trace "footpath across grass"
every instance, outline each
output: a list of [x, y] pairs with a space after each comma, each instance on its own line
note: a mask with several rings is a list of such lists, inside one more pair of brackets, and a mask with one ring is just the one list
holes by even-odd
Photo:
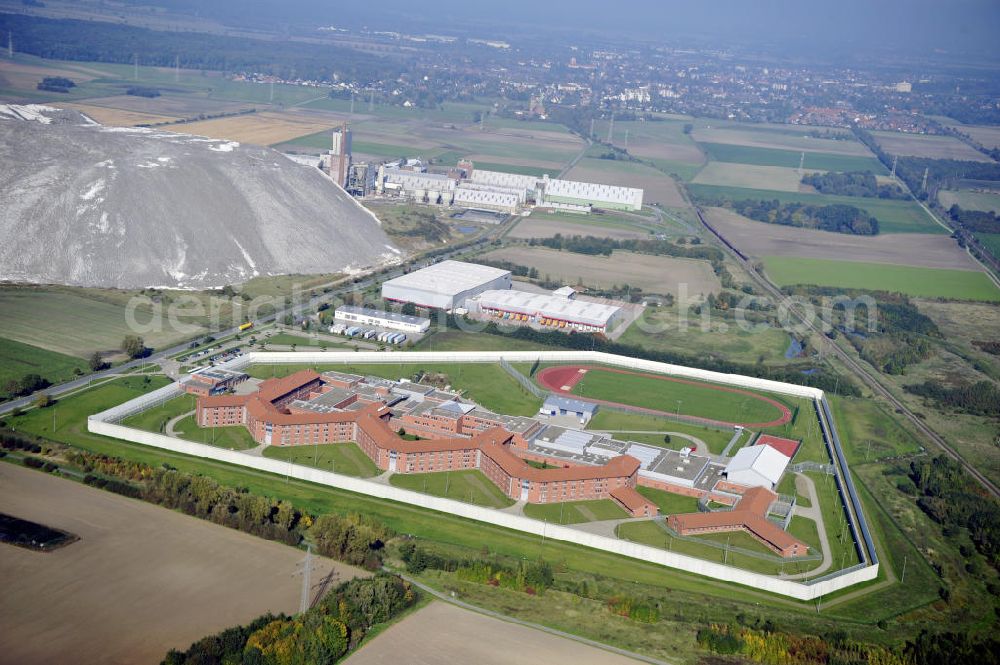
[[525, 504], [523, 511], [526, 516], [556, 524], [569, 524], [616, 519], [623, 519], [629, 516], [618, 504], [609, 499], [602, 499], [540, 504]]
[[389, 479], [390, 484], [396, 487], [493, 508], [500, 508], [513, 505], [514, 501], [505, 496], [482, 472], [474, 469], [444, 472], [394, 474]]

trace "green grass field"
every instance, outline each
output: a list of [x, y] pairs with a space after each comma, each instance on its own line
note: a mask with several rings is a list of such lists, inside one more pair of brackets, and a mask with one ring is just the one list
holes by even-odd
[[243, 425], [220, 427], [199, 427], [196, 422], [194, 414], [179, 420], [174, 430], [184, 439], [212, 446], [234, 450], [248, 450], [258, 446], [247, 429]]
[[[446, 374], [453, 389], [465, 391], [467, 396], [486, 408], [508, 415], [535, 415], [542, 401], [529, 393], [496, 364], [421, 364], [404, 361], [405, 356], [401, 355], [399, 364], [331, 364], [313, 367], [319, 372], [331, 370], [357, 374], [373, 375], [391, 379], [410, 378], [422, 370], [431, 373]], [[302, 365], [259, 365], [249, 369], [248, 373], [255, 378], [283, 377], [307, 367]]]
[[920, 297], [1000, 302], [1000, 291], [984, 272], [925, 268], [882, 264], [792, 257], [764, 257], [764, 263], [768, 276], [779, 286], [803, 284], [851, 289], [880, 290]]
[[80, 358], [40, 348], [14, 340], [0, 338], [0, 396], [5, 395], [5, 386], [9, 381], [18, 380], [29, 374], [38, 374], [54, 385], [74, 378], [75, 371], [90, 372], [88, 364]]
[[698, 499], [680, 495], [649, 487], [641, 486], [637, 486], [637, 491], [645, 497], [657, 505], [662, 515], [681, 514], [694, 512], [698, 512]]
[[838, 420], [844, 423], [839, 432], [844, 452], [850, 464], [866, 463], [919, 453], [923, 448], [918, 440], [878, 404], [867, 398], [849, 398], [830, 395], [828, 399]]
[[[795, 151], [717, 143], [700, 143], [701, 147], [707, 152], [711, 160], [715, 161], [798, 168], [803, 153]], [[887, 169], [874, 157], [867, 157], [817, 152], [804, 152], [803, 170], [838, 171], [870, 171], [877, 174], [885, 174]]]
[[[664, 441], [664, 435], [658, 432], [675, 432], [689, 435], [703, 441], [712, 453], [720, 454], [731, 437], [733, 432], [728, 428], [722, 430], [648, 415], [630, 414], [608, 410], [599, 410], [587, 425], [587, 429], [611, 431], [614, 439], [629, 440], [678, 450], [692, 442], [680, 437], [673, 437], [669, 444]], [[700, 445], [699, 452], [705, 452]], [[615, 433], [620, 429], [624, 433]]]
[[759, 362], [781, 364], [788, 362], [784, 356], [790, 341], [788, 333], [776, 327], [770, 326], [755, 327], [750, 330], [741, 329], [735, 318], [721, 321], [725, 326], [724, 331], [713, 313], [713, 324], [710, 330], [702, 330], [701, 321], [689, 314], [682, 319], [680, 309], [675, 306], [646, 307], [638, 322], [646, 325], [632, 324], [619, 339], [622, 343], [659, 351], [667, 351], [695, 356], [722, 357], [729, 361], [754, 364]]
[[725, 198], [731, 200], [777, 200], [784, 203], [802, 203], [816, 205], [844, 204], [854, 206], [865, 210], [879, 220], [880, 233], [922, 233], [945, 234], [950, 232], [936, 222], [914, 201], [876, 199], [872, 198], [838, 196], [809, 193], [800, 193], [698, 184], [688, 184], [688, 190], [696, 200]]
[[308, 466], [341, 474], [364, 478], [376, 476], [381, 472], [373, 461], [367, 457], [355, 443], [351, 442], [281, 447], [277, 446], [269, 446], [264, 449], [263, 456], [267, 458], [290, 461], [294, 464]]
[[639, 407], [730, 422], [767, 422], [780, 418], [782, 414], [778, 408], [754, 396], [717, 390], [707, 384], [685, 383], [648, 376], [634, 375], [591, 369], [572, 390], [573, 394], [594, 399], [612, 401]]
[[483, 473], [476, 469], [457, 471], [425, 473], [397, 473], [390, 476], [389, 481], [393, 486], [432, 495], [494, 508], [500, 508], [513, 505], [514, 501], [505, 496]]
[[186, 394], [177, 397], [161, 405], [126, 418], [122, 421], [123, 425], [157, 433], [164, 433], [167, 423], [174, 417], [193, 411], [196, 406], [196, 398], [192, 395]]
[[976, 233], [975, 236], [986, 248], [994, 257], [1000, 258], [1000, 234]]
[[602, 499], [540, 504], [525, 504], [523, 511], [526, 516], [556, 524], [569, 524], [616, 519], [623, 519], [629, 516], [618, 504], [609, 499]]

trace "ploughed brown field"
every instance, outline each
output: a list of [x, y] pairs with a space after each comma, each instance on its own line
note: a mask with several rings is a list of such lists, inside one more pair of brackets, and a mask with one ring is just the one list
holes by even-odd
[[345, 665], [397, 665], [404, 662], [410, 665], [450, 665], [465, 664], [488, 665], [519, 665], [526, 661], [551, 665], [625, 665], [637, 663], [632, 659], [527, 627], [510, 623], [442, 602], [436, 601], [392, 626], [378, 637], [345, 660]]
[[875, 236], [859, 236], [757, 222], [722, 208], [707, 208], [705, 212], [706, 218], [725, 238], [750, 257], [783, 256], [894, 264], [923, 267], [968, 270], [980, 270], [979, 266], [949, 236], [926, 234], [890, 234]]
[[[184, 649], [202, 637], [248, 621], [266, 612], [298, 612], [302, 579], [293, 575], [304, 556], [302, 551], [145, 503], [10, 464], [0, 464], [0, 501], [5, 513], [77, 534], [81, 540], [59, 550], [44, 554], [0, 543], [0, 662], [21, 665], [63, 663], [159, 663], [170, 648]], [[341, 581], [365, 571], [316, 557], [311, 578], [318, 594], [321, 580], [335, 569]]]
[[721, 286], [708, 261], [639, 254], [615, 250], [610, 257], [587, 255], [536, 247], [508, 247], [488, 253], [485, 258], [497, 260], [507, 260], [519, 265], [536, 268], [541, 276], [575, 285], [581, 280], [584, 285], [605, 288], [627, 284], [639, 288], [648, 293], [681, 295], [681, 284], [686, 290], [686, 294], [692, 297], [720, 291]]

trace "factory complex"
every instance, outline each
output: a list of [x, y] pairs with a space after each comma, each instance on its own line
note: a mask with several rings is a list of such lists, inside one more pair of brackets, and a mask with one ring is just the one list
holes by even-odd
[[[255, 393], [240, 395], [206, 395], [197, 400], [196, 420], [200, 427], [243, 425], [259, 444], [278, 446], [314, 445], [353, 441], [380, 469], [393, 473], [421, 473], [477, 468], [512, 500], [534, 503], [610, 499], [634, 517], [655, 516], [659, 508], [635, 489], [640, 485], [730, 506], [722, 518], [714, 511], [686, 516], [672, 527], [680, 534], [742, 529], [783, 557], [804, 555], [808, 548], [772, 522], [769, 513], [790, 518], [792, 508], [773, 491], [790, 460], [781, 449], [795, 451], [799, 442], [766, 436], [739, 451], [727, 466], [724, 459], [686, 447], [678, 451], [634, 442], [615, 440], [608, 434], [565, 427], [556, 417], [570, 415], [585, 422], [598, 407], [592, 403], [564, 398], [548, 398], [536, 418], [496, 414], [454, 392], [419, 383], [334, 372], [303, 370], [284, 378], [263, 380]], [[770, 476], [779, 466], [781, 471], [773, 483]]]
[[534, 206], [586, 213], [595, 208], [614, 210], [637, 211], [642, 208], [644, 193], [642, 189], [549, 178], [548, 174], [536, 176], [477, 169], [471, 161], [463, 160], [445, 173], [430, 173], [427, 166], [421, 159], [402, 159], [380, 163], [353, 163], [351, 132], [346, 123], [331, 133], [331, 149], [321, 157], [320, 168], [350, 194], [362, 198], [373, 195], [402, 198], [423, 203], [506, 213], [515, 213]]
[[527, 206], [547, 207], [588, 214], [593, 208], [632, 211], [642, 210], [643, 189], [549, 178], [548, 173], [540, 177], [495, 171], [476, 169], [471, 161], [460, 161], [458, 167], [447, 174], [428, 173], [417, 159], [406, 162], [391, 162], [380, 165], [375, 183], [375, 194], [400, 197], [432, 204], [464, 207], [514, 213]]
[[382, 285], [382, 299], [398, 302], [411, 303], [420, 307], [459, 311], [483, 318], [513, 324], [530, 325], [541, 328], [556, 328], [571, 331], [604, 333], [613, 329], [625, 318], [622, 307], [610, 303], [580, 299], [573, 288], [563, 287], [550, 293], [539, 293], [514, 290], [510, 271], [481, 265], [447, 260], [387, 281]]

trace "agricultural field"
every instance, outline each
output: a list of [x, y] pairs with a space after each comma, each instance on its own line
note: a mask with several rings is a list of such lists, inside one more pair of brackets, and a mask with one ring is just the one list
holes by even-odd
[[555, 524], [572, 524], [604, 520], [623, 519], [629, 516], [617, 503], [610, 499], [586, 500], [539, 504], [526, 504], [522, 510], [525, 516]]
[[181, 119], [173, 116], [146, 113], [118, 108], [88, 104], [74, 103], [72, 104], [61, 104], [60, 107], [77, 110], [99, 123], [108, 126], [130, 127], [175, 121]]
[[798, 169], [801, 162], [803, 170], [816, 171], [869, 171], [879, 174], [886, 173], [885, 167], [873, 156], [836, 154], [808, 151], [795, 152], [788, 150], [719, 143], [701, 143], [702, 147], [707, 153], [712, 161], [738, 163], [754, 165], [782, 167]]
[[993, 126], [961, 125], [957, 125], [955, 128], [971, 137], [973, 140], [987, 148], [992, 149], [1000, 148], [1000, 128]]
[[993, 192], [960, 190], [941, 190], [938, 194], [938, 199], [943, 208], [949, 209], [954, 204], [964, 209], [971, 210], [990, 211], [1000, 214], [1000, 193]]
[[[665, 174], [675, 174], [685, 180], [690, 179], [705, 162], [705, 156], [690, 135], [684, 133], [684, 126], [690, 122], [687, 118], [658, 116], [661, 120], [653, 121], [616, 121], [611, 141], [616, 147], [626, 148], [626, 132], [628, 136], [627, 145], [628, 153], [653, 164]], [[606, 140], [608, 136], [609, 123], [606, 119], [595, 123], [594, 139]], [[602, 146], [595, 146], [593, 150], [598, 153], [608, 151]]]
[[[524, 660], [523, 654], [530, 653], [533, 661], [541, 663], [559, 663], [579, 665], [628, 665], [636, 663], [632, 659], [575, 641], [491, 617], [443, 602], [437, 601], [390, 626], [380, 637], [352, 654], [344, 661], [344, 665], [382, 665], [399, 660], [399, 645], [406, 644], [407, 660], [412, 663], [437, 663], [446, 654], [449, 663], [479, 663], [485, 665], [520, 665]], [[488, 636], [488, 639], [476, 639], [472, 636]]]
[[674, 180], [665, 174], [643, 164], [625, 161], [597, 159], [586, 156], [563, 177], [570, 180], [639, 188], [644, 190], [643, 203], [648, 204], [658, 204], [668, 207], [685, 207], [687, 203]]
[[354, 477], [369, 478], [381, 473], [372, 460], [367, 457], [355, 443], [350, 442], [316, 445], [305, 445], [284, 447], [274, 446], [267, 446], [262, 453], [265, 458], [289, 461], [294, 464], [308, 466]]
[[978, 271], [978, 264], [949, 237], [942, 235], [912, 234], [881, 234], [877, 236], [861, 236], [767, 223], [749, 219], [723, 208], [709, 208], [705, 210], [705, 217], [720, 234], [746, 254], [754, 257], [777, 256], [884, 263], [932, 268]]
[[[6, 512], [74, 533], [81, 539], [62, 549], [43, 554], [4, 545], [0, 550], [0, 613], [4, 618], [4, 629], [0, 634], [0, 648], [4, 661], [22, 664], [85, 662], [159, 662], [170, 648], [183, 648], [205, 635], [247, 622], [267, 612], [295, 612], [299, 605], [301, 581], [293, 575], [304, 556], [300, 550], [135, 500], [11, 464], [0, 464], [0, 502]], [[341, 581], [366, 573], [362, 570], [314, 556], [313, 579], [319, 580], [334, 571]]]
[[389, 483], [396, 487], [493, 508], [500, 508], [513, 505], [514, 501], [510, 499], [478, 469], [425, 473], [397, 473], [389, 476]]
[[805, 284], [853, 289], [882, 290], [920, 297], [996, 302], [1000, 302], [1000, 290], [983, 271], [932, 268], [847, 261], [790, 257], [764, 256], [764, 263], [768, 276], [779, 286]]
[[994, 257], [1000, 258], [1000, 234], [977, 233], [975, 236], [986, 248]]
[[0, 395], [3, 395], [8, 382], [20, 379], [29, 374], [36, 374], [46, 379], [54, 385], [74, 378], [76, 372], [86, 373], [90, 371], [88, 364], [80, 358], [40, 348], [14, 340], [0, 338]]
[[619, 342], [647, 349], [667, 351], [747, 363], [781, 363], [786, 361], [785, 355], [791, 340], [786, 332], [771, 326], [759, 326], [747, 322], [748, 329], [742, 329], [736, 320], [722, 317], [713, 313], [713, 321], [704, 329], [701, 318], [690, 313], [684, 317], [677, 306], [646, 308], [636, 322], [626, 330]]
[[647, 293], [671, 294], [677, 295], [682, 285], [686, 285], [688, 295], [692, 297], [703, 296], [719, 291], [721, 286], [709, 263], [705, 261], [661, 256], [645, 255], [616, 251], [610, 256], [593, 256], [536, 247], [507, 247], [487, 253], [483, 258], [510, 261], [515, 264], [536, 268], [541, 275], [573, 285], [578, 283], [599, 288], [609, 288], [626, 284], [643, 289]]
[[957, 138], [948, 136], [905, 134], [897, 132], [883, 131], [875, 131], [873, 134], [880, 147], [886, 152], [892, 155], [920, 157], [934, 159], [949, 159], [965, 161], [992, 162], [990, 158]]
[[[752, 148], [758, 148], [789, 151], [860, 157], [872, 157], [871, 152], [848, 131], [840, 128], [808, 127], [799, 127], [791, 125], [753, 124], [730, 122], [711, 119], [703, 119], [694, 122], [693, 138], [700, 143], [723, 144]], [[823, 132], [828, 131], [841, 138], [834, 139], [808, 136], [813, 129]]]
[[861, 208], [879, 220], [880, 233], [900, 233], [951, 234], [946, 228], [937, 222], [914, 201], [873, 199], [872, 198], [837, 196], [803, 192], [798, 193], [730, 187], [691, 184], [687, 187], [695, 198], [710, 199], [725, 198], [731, 200], [777, 200], [783, 203], [793, 202], [817, 205], [843, 204]]
[[710, 162], [692, 179], [693, 184], [751, 189], [772, 190], [784, 192], [798, 192], [802, 190], [801, 175], [796, 168], [776, 166], [762, 166], [721, 162]]
[[320, 131], [326, 134], [327, 144], [331, 143], [330, 132], [338, 123], [338, 116], [293, 110], [281, 112], [268, 111], [200, 121], [164, 127], [169, 131], [267, 146], [282, 143], [301, 136], [313, 135]]
[[506, 237], [522, 239], [554, 237], [557, 233], [564, 236], [581, 235], [590, 235], [615, 239], [649, 238], [653, 233], [662, 233], [668, 229], [656, 225], [638, 221], [637, 219], [612, 213], [602, 214], [580, 215], [568, 213], [535, 211], [531, 215], [523, 217]]
[[[58, 353], [85, 358], [97, 350], [116, 354], [124, 337], [136, 333], [128, 328], [126, 310], [130, 298], [140, 294], [107, 289], [86, 289], [44, 286], [40, 287], [0, 287], [0, 310], [5, 314], [0, 319], [0, 338], [10, 339]], [[184, 297], [195, 297], [202, 304], [200, 313], [189, 306], [177, 307], [178, 318], [189, 330], [175, 330], [168, 324], [167, 303], [163, 303], [161, 324], [156, 323], [154, 306], [144, 298], [135, 309], [135, 320], [144, 328], [139, 333], [151, 348], [161, 348], [208, 332], [210, 320], [206, 294], [186, 291]], [[233, 313], [231, 302], [226, 301], [220, 311], [220, 322], [225, 327], [232, 325]]]

